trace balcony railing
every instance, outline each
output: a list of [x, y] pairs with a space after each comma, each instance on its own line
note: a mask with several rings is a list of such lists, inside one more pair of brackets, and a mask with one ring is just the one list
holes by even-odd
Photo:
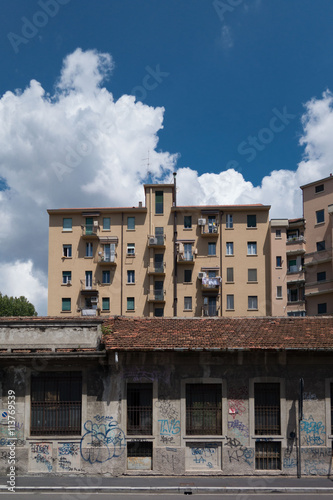
[[194, 257], [192, 253], [178, 253], [177, 256], [177, 262], [183, 263], [181, 262], [190, 263], [194, 261]]
[[209, 317], [213, 317], [218, 315], [218, 310], [216, 306], [217, 305], [206, 305], [202, 307], [202, 315], [205, 316]]
[[164, 302], [165, 300], [165, 294], [163, 289], [158, 289], [160, 290], [154, 290], [150, 292], [149, 291], [148, 300], [151, 302]]
[[209, 236], [211, 237], [218, 236], [218, 227], [216, 223], [207, 223], [209, 224], [202, 225], [201, 228], [201, 235], [204, 236]]
[[90, 225], [83, 225], [81, 226], [82, 230], [82, 235], [83, 237], [92, 238], [98, 237], [97, 234], [98, 230], [98, 226]]
[[116, 253], [112, 253], [109, 255], [103, 255], [105, 254], [98, 255], [98, 260], [96, 261], [100, 264], [116, 264]]
[[148, 266], [148, 273], [151, 274], [164, 274], [165, 272], [165, 266], [164, 262], [160, 262], [162, 263], [157, 263]]
[[95, 281], [80, 280], [81, 287], [81, 291], [87, 291], [96, 290], [97, 288], [97, 284], [99, 284]]
[[150, 234], [148, 237], [148, 246], [151, 247], [164, 247], [165, 245], [165, 235], [163, 234], [159, 235], [152, 236]]

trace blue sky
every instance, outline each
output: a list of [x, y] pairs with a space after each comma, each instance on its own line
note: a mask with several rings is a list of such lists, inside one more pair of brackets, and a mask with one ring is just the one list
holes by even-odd
[[[135, 200], [142, 199], [142, 183], [148, 179], [147, 154], [149, 150], [151, 174], [155, 180], [167, 180], [173, 170], [177, 168], [180, 199], [183, 203], [271, 203], [271, 217], [293, 217], [302, 215], [299, 185], [328, 175], [332, 170], [332, 142], [333, 4], [330, 0], [281, 0], [277, 1], [251, 0], [98, 0], [14, 0], [6, 3], [0, 21], [1, 42], [0, 47], [1, 80], [0, 87], [0, 208], [8, 223], [8, 232], [2, 231], [4, 255], [0, 263], [3, 278], [0, 290], [14, 295], [34, 293], [33, 297], [44, 297], [39, 308], [45, 313], [47, 269], [47, 207], [128, 204], [128, 194]], [[103, 128], [104, 139], [69, 165], [65, 154], [78, 149], [83, 134]], [[40, 243], [38, 252], [33, 244], [21, 245], [18, 234], [24, 237], [26, 224], [20, 216], [22, 210], [31, 215], [30, 228], [38, 221], [35, 233]], [[22, 277], [21, 289], [11, 288], [5, 283], [19, 266]], [[121, 184], [115, 193], [115, 178]]]

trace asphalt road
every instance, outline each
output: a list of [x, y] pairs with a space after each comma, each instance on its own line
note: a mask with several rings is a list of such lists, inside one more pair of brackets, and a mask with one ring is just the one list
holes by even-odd
[[156, 498], [159, 500], [176, 500], [182, 498], [192, 498], [196, 500], [207, 500], [207, 495], [210, 500], [249, 500], [253, 499], [262, 500], [266, 499], [283, 500], [315, 500], [319, 498], [321, 500], [332, 500], [332, 495], [320, 494], [278, 494], [274, 493], [270, 494], [221, 494], [217, 495], [213, 494], [200, 494], [184, 495], [183, 493], [169, 494], [160, 494], [156, 493], [148, 494], [147, 493], [141, 494], [129, 493], [131, 494], [112, 494], [94, 493], [90, 494], [64, 493], [34, 493], [36, 494], [25, 493], [15, 494], [17, 493], [0, 493], [0, 498], [15, 500], [36, 500], [36, 497], [42, 500], [49, 498], [52, 500], [93, 500], [130, 500], [134, 499], [139, 500]]

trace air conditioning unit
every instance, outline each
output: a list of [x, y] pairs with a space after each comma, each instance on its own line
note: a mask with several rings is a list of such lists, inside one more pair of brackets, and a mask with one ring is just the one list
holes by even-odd
[[203, 218], [199, 218], [198, 221], [198, 225], [200, 226], [204, 226], [206, 223], [206, 219]]
[[97, 304], [98, 302], [98, 297], [92, 297], [91, 300], [92, 305], [93, 304]]
[[96, 219], [93, 223], [94, 227], [98, 227], [98, 222]]
[[149, 240], [149, 244], [152, 245], [157, 245], [157, 238], [154, 237], [150, 237]]
[[201, 279], [206, 277], [206, 273], [201, 271], [199, 272], [198, 273], [198, 279]]

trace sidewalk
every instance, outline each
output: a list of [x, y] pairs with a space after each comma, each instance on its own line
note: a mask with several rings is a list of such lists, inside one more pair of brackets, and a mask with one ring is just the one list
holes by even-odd
[[[123, 476], [119, 477], [83, 476], [27, 476], [16, 478], [15, 492], [93, 492], [116, 493], [171, 493], [182, 492], [205, 493], [270, 493], [274, 492], [281, 493], [318, 493], [333, 494], [333, 480], [326, 477], [305, 477], [300, 479], [293, 477], [226, 477], [182, 476], [178, 477], [152, 476]], [[7, 492], [7, 477], [0, 477], [0, 494]]]

